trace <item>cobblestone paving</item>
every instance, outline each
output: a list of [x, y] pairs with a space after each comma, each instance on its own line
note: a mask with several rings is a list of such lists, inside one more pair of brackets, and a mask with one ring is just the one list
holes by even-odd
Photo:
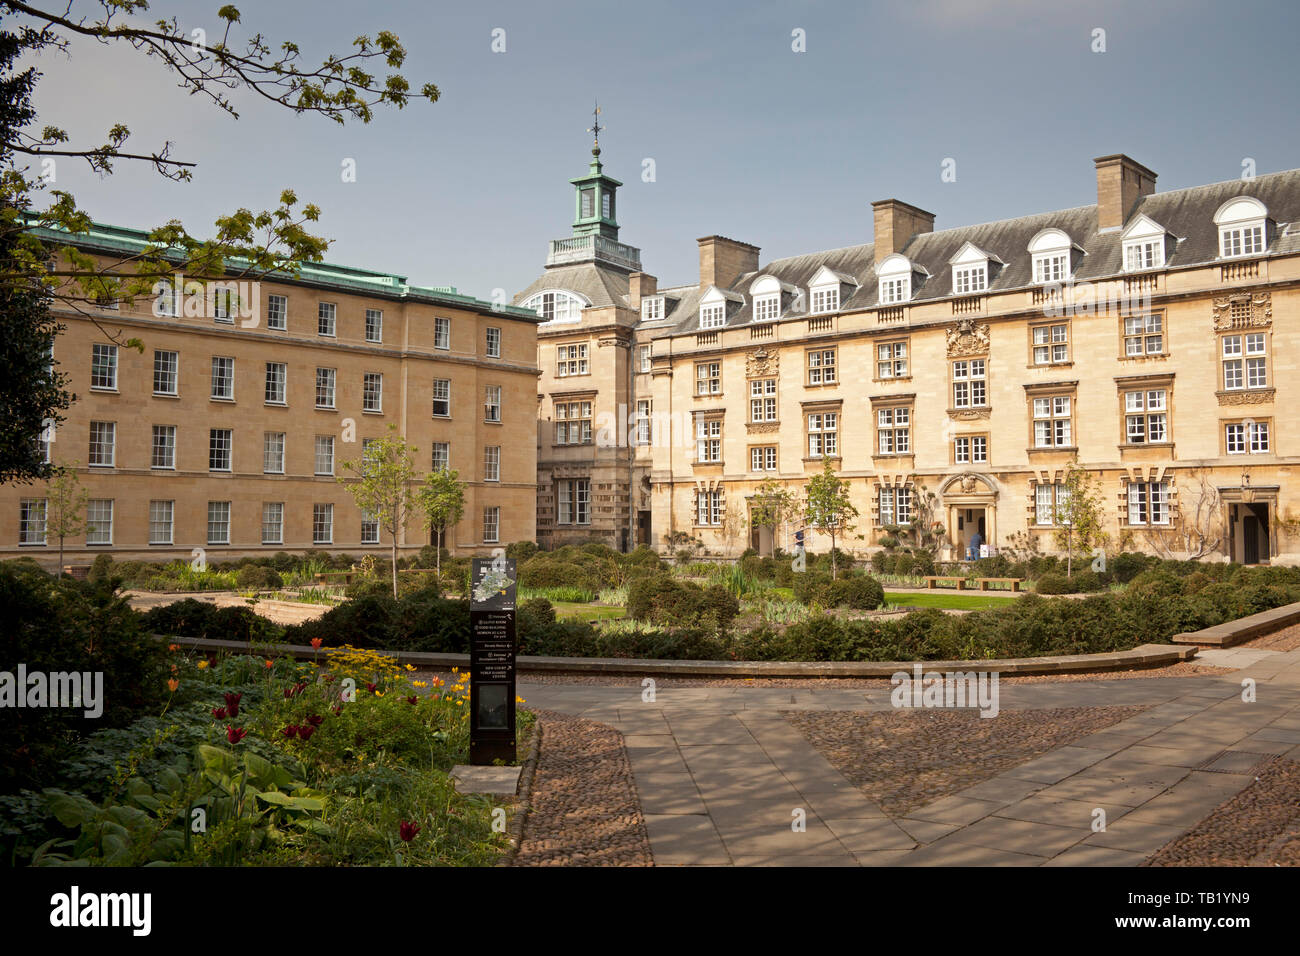
[[1251, 783], [1235, 797], [1222, 805], [1184, 835], [1161, 848], [1144, 865], [1155, 866], [1300, 866], [1300, 762], [1273, 758]]
[[622, 735], [618, 731], [594, 721], [543, 710], [537, 713], [543, 736], [531, 796], [531, 806], [514, 866], [643, 866], [654, 865]]
[[1140, 714], [1145, 706], [1087, 707], [1013, 711], [988, 720], [971, 711], [900, 711], [884, 713], [793, 711], [784, 715], [829, 762], [892, 817], [902, 818], [917, 808], [980, 783], [1040, 755]]

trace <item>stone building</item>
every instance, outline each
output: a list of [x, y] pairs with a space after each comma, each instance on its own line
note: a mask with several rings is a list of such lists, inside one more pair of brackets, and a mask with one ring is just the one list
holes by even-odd
[[889, 531], [923, 519], [942, 534], [944, 557], [966, 556], [973, 533], [993, 548], [1033, 541], [1055, 551], [1057, 508], [1065, 471], [1075, 456], [1099, 483], [1105, 527], [1115, 547], [1261, 563], [1300, 560], [1300, 504], [1288, 479], [1300, 459], [1300, 423], [1282, 411], [1300, 396], [1294, 375], [1300, 345], [1300, 170], [1156, 193], [1156, 173], [1122, 154], [1095, 159], [1095, 204], [937, 232], [933, 214], [893, 198], [872, 203], [874, 236], [867, 244], [763, 262], [759, 247], [716, 235], [699, 239], [699, 281], [665, 289], [641, 269], [639, 250], [617, 242], [614, 201], [618, 183], [602, 173], [598, 148], [588, 176], [574, 180], [578, 207], [572, 238], [552, 241], [545, 273], [515, 299], [539, 313], [538, 536], [543, 545], [597, 537], [617, 546], [696, 539], [716, 553], [790, 546], [797, 527], [754, 528], [750, 519], [760, 481], [771, 478], [800, 498], [805, 481], [831, 460], [861, 514], [848, 548], [864, 552]]
[[[389, 554], [391, 539], [361, 513], [339, 480], [344, 462], [360, 460], [366, 440], [384, 437], [391, 422], [416, 449], [422, 469], [452, 468], [466, 484], [464, 517], [445, 541], [457, 553], [487, 553], [499, 543], [533, 539], [536, 491], [535, 420], [537, 316], [510, 306], [494, 306], [444, 287], [417, 287], [401, 276], [318, 263], [303, 265], [299, 273], [244, 283], [181, 283], [159, 296], [80, 311], [56, 303], [55, 315], [66, 327], [55, 342], [54, 357], [78, 398], [47, 446], [51, 461], [74, 465], [89, 497], [89, 531], [64, 541], [66, 561], [82, 563], [107, 550], [118, 560], [188, 560], [201, 548], [209, 561], [312, 549], [353, 554]], [[47, 529], [47, 485], [0, 486], [0, 558], [30, 555], [47, 564], [56, 562], [59, 542]], [[107, 263], [143, 249], [145, 232], [99, 225], [75, 242]], [[421, 520], [413, 516], [399, 538], [402, 553], [412, 553], [432, 540]], [[143, 353], [124, 344], [132, 338], [142, 341]]]

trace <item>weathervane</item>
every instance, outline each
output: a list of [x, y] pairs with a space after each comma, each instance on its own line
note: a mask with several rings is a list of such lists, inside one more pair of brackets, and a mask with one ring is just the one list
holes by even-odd
[[593, 127], [587, 129], [588, 132], [593, 132], [595, 138], [594, 145], [598, 147], [599, 132], [606, 128], [599, 124], [599, 117], [601, 110], [596, 102], [593, 112]]

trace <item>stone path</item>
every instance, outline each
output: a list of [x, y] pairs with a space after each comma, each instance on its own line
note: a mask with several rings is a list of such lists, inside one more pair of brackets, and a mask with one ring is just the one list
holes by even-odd
[[[1300, 651], [1227, 650], [1204, 653], [1205, 663], [1242, 669], [1223, 676], [1006, 684], [1000, 686], [1001, 710], [1132, 704], [1150, 705], [1140, 714], [893, 820], [856, 788], [781, 716], [791, 710], [890, 711], [888, 689], [665, 686], [644, 701], [642, 687], [520, 683], [530, 704], [606, 723], [623, 733], [656, 865], [1137, 865], [1245, 788], [1270, 754], [1300, 759]], [[1242, 681], [1255, 680], [1255, 702], [1242, 701]], [[1098, 809], [1106, 812], [1105, 832], [1093, 832]]]

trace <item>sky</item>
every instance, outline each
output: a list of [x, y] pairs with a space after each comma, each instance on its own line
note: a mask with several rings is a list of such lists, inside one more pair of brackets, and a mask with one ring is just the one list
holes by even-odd
[[[1095, 203], [1094, 157], [1123, 151], [1155, 171], [1158, 191], [1236, 179], [1250, 160], [1258, 174], [1300, 167], [1295, 46], [1300, 8], [1294, 1], [913, 0], [907, 3], [686, 0], [470, 2], [269, 0], [241, 3], [236, 43], [260, 31], [274, 46], [292, 39], [308, 64], [348, 50], [354, 37], [387, 29], [399, 36], [409, 55], [401, 71], [415, 89], [430, 81], [441, 89], [440, 101], [380, 110], [369, 125], [295, 114], [241, 90], [231, 94], [238, 120], [180, 90], [161, 62], [126, 47], [75, 41], [68, 56], [51, 52], [32, 61], [44, 74], [35, 95], [39, 123], [67, 128], [74, 143], [101, 143], [109, 126], [124, 122], [138, 152], [172, 141], [174, 157], [199, 163], [191, 183], [169, 183], [144, 164], [122, 162], [104, 179], [74, 161], [60, 160], [56, 181], [99, 221], [144, 229], [178, 218], [195, 235], [207, 235], [215, 219], [238, 208], [271, 209], [286, 186], [323, 211], [314, 231], [332, 240], [326, 261], [404, 275], [416, 285], [449, 285], [482, 298], [519, 292], [543, 271], [548, 240], [569, 235], [574, 207], [571, 180], [588, 170], [593, 103], [600, 100], [604, 172], [626, 183], [619, 194], [620, 240], [642, 249], [642, 267], [664, 286], [696, 282], [699, 237], [720, 233], [762, 247], [761, 261], [872, 241], [871, 201], [895, 197], [935, 213], [937, 230]], [[218, 1], [153, 0], [147, 20], [176, 17], [183, 30], [219, 31]], [[73, 10], [93, 17], [100, 4], [73, 0]], [[343, 181], [346, 160], [355, 160], [356, 182]]]

